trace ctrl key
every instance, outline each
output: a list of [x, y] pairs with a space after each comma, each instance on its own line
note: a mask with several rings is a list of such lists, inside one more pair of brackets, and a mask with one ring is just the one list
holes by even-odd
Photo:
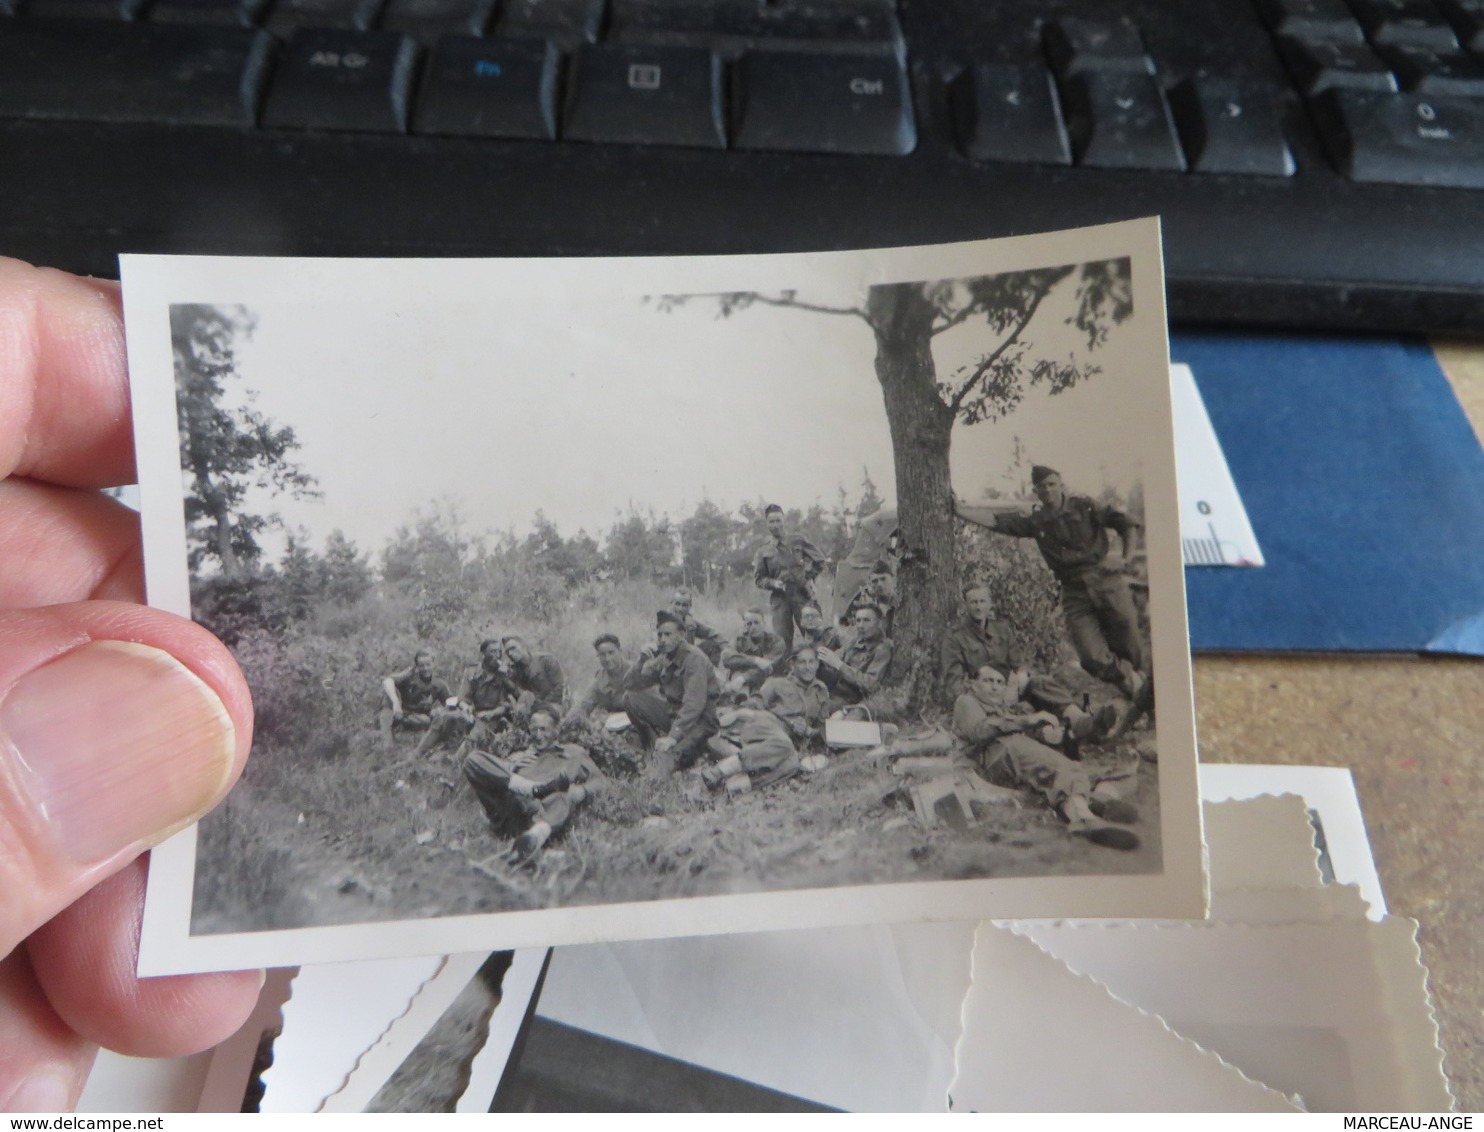
[[1484, 99], [1332, 89], [1313, 101], [1314, 119], [1339, 170], [1356, 181], [1472, 188], [1484, 188]]

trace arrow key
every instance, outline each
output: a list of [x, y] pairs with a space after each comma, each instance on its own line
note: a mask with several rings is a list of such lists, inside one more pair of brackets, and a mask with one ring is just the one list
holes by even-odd
[[960, 76], [953, 90], [954, 110], [960, 145], [966, 155], [977, 161], [1001, 161], [1069, 165], [1072, 158], [1055, 91], [1049, 72], [1041, 66], [980, 65]]
[[1248, 81], [1224, 77], [1199, 76], [1182, 81], [1169, 92], [1169, 103], [1192, 168], [1196, 172], [1291, 176], [1296, 169], [1283, 133], [1278, 102], [1273, 93]]
[[1162, 90], [1153, 76], [1107, 72], [1088, 72], [1068, 79], [1062, 89], [1068, 131], [1078, 164], [1099, 167], [1184, 171], [1185, 163]]

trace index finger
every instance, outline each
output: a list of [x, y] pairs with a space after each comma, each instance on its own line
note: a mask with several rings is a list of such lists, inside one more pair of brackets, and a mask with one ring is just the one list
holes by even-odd
[[98, 487], [133, 482], [134, 468], [123, 329], [118, 283], [82, 278], [0, 257], [0, 478], [18, 475], [67, 486]]

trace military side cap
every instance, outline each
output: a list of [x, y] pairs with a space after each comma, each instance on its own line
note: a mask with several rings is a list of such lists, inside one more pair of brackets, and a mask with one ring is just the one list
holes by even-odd
[[679, 618], [672, 610], [664, 609], [657, 612], [656, 617], [656, 627], [658, 628], [668, 623], [670, 624], [681, 625]]
[[888, 574], [893, 572], [890, 564], [883, 559], [878, 559], [871, 568], [871, 573], [876, 574]]
[[1042, 465], [1033, 465], [1031, 472], [1031, 480], [1033, 485], [1038, 485], [1043, 481], [1050, 476], [1060, 474], [1053, 468]]

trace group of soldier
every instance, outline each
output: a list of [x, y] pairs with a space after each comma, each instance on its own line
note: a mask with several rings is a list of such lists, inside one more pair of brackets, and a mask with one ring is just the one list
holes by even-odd
[[[693, 616], [693, 594], [682, 586], [655, 618], [655, 640], [630, 661], [617, 635], [604, 631], [592, 641], [598, 667], [586, 691], [572, 702], [560, 663], [516, 635], [486, 639], [479, 660], [456, 695], [436, 676], [434, 655], [420, 650], [408, 670], [385, 677], [380, 724], [386, 745], [397, 729], [419, 730], [418, 752], [458, 744], [466, 778], [492, 821], [501, 826], [514, 817], [523, 828], [509, 854], [513, 862], [530, 861], [603, 781], [587, 749], [559, 738], [581, 719], [622, 731], [645, 753], [649, 774], [689, 771], [707, 788], [737, 795], [828, 764], [824, 741], [827, 719], [866, 717], [865, 702], [890, 678], [897, 567], [902, 556], [894, 515], [880, 511], [863, 523], [860, 541], [879, 555], [846, 601], [836, 592], [837, 627], [828, 623], [814, 596], [814, 583], [828, 561], [804, 535], [786, 532], [782, 508], [771, 504], [764, 514], [770, 538], [755, 560], [754, 579], [770, 606], [745, 610], [741, 629], [730, 642]], [[1114, 739], [1152, 706], [1145, 653], [1126, 576], [1105, 568], [1110, 528], [1127, 542], [1135, 524], [1122, 512], [1064, 492], [1057, 472], [1038, 466], [1032, 474], [1039, 505], [1027, 513], [983, 512], [959, 503], [959, 516], [1013, 536], [1034, 538], [1060, 584], [1067, 631], [1086, 671], [1116, 687], [1123, 697], [1094, 709], [1053, 674], [1031, 671], [1006, 621], [996, 619], [988, 587], [971, 583], [964, 592], [964, 619], [941, 640], [941, 674], [958, 744], [986, 772], [1038, 790], [1072, 827], [1098, 843], [1131, 849], [1138, 839], [1113, 825], [1135, 820], [1131, 808], [1107, 795], [1075, 759], [1081, 744]], [[495, 736], [516, 719], [524, 724], [531, 743], [521, 751], [496, 755]]]

